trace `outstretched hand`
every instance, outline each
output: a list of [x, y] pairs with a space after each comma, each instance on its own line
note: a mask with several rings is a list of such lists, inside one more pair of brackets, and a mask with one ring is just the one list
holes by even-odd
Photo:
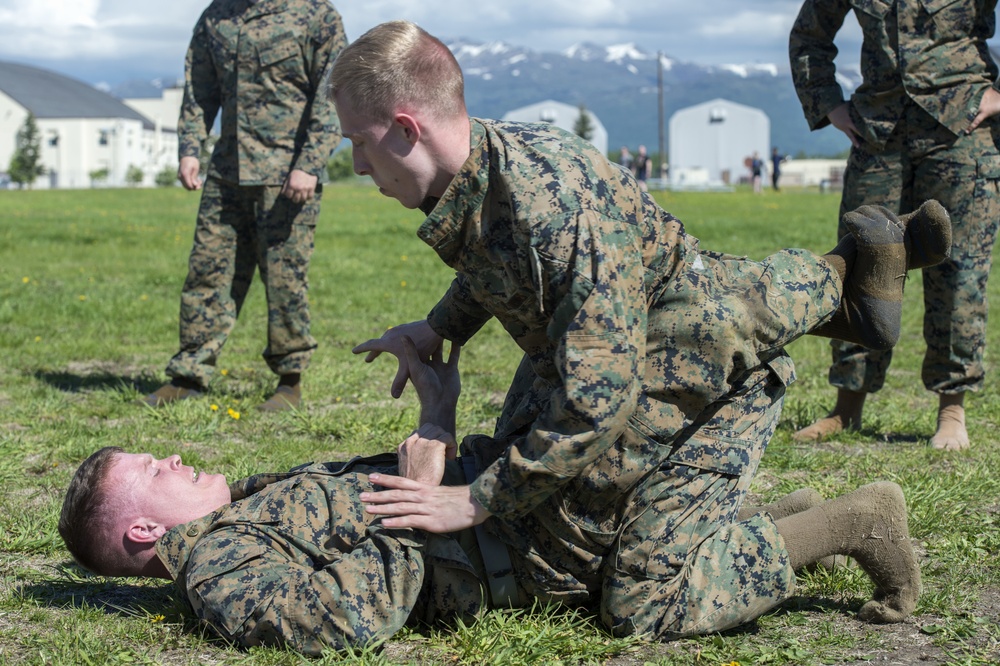
[[368, 477], [376, 485], [383, 486], [386, 490], [362, 493], [360, 497], [368, 513], [385, 516], [381, 522], [384, 526], [392, 528], [416, 528], [435, 533], [449, 533], [480, 524], [491, 514], [471, 495], [470, 486], [436, 486], [397, 476], [373, 474]]
[[355, 347], [352, 351], [356, 354], [368, 352], [364, 362], [371, 362], [385, 351], [396, 356], [398, 363], [397, 373], [392, 383], [390, 393], [395, 399], [400, 397], [412, 372], [418, 371], [415, 367], [411, 370], [403, 345], [403, 340], [408, 337], [415, 347], [418, 360], [429, 359], [433, 353], [441, 347], [443, 338], [434, 332], [426, 319], [393, 327], [388, 330], [379, 338], [369, 340]]
[[414, 343], [409, 337], [404, 337], [402, 341], [403, 352], [409, 373], [409, 378], [417, 392], [421, 405], [420, 424], [432, 423], [444, 428], [448, 433], [455, 434], [455, 420], [457, 402], [461, 391], [461, 384], [458, 366], [462, 346], [452, 343], [448, 361], [444, 361], [443, 344], [434, 350], [427, 361], [422, 360]]

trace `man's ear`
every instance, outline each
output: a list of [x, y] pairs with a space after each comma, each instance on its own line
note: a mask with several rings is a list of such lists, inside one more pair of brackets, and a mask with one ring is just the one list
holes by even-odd
[[403, 135], [413, 146], [418, 142], [422, 133], [422, 128], [420, 122], [412, 115], [400, 112], [396, 114], [393, 119], [394, 124], [403, 132]]
[[130, 523], [126, 532], [126, 536], [127, 540], [137, 543], [155, 543], [167, 530], [165, 526], [143, 518], [137, 518]]

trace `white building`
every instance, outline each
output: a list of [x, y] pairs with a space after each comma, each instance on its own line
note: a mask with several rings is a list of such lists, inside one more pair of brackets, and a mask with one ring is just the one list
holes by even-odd
[[[10, 62], [0, 62], [0, 171], [6, 171], [15, 149], [17, 133], [30, 112], [36, 117], [41, 141], [41, 161], [46, 171], [32, 186], [38, 189], [55, 188], [83, 188], [95, 185], [124, 186], [128, 169], [134, 165], [143, 171], [143, 185], [153, 185], [157, 173], [166, 168], [177, 170], [176, 113], [169, 123], [165, 117], [156, 122], [117, 99], [82, 82], [47, 70]], [[90, 173], [107, 169], [107, 177], [102, 183], [92, 183]]]
[[842, 189], [843, 177], [847, 164], [846, 158], [839, 159], [789, 159], [781, 164], [779, 186], [800, 187], [818, 186], [822, 189], [838, 190]]
[[[580, 114], [580, 107], [550, 100], [540, 102], [512, 110], [503, 115], [503, 121], [529, 122], [547, 122], [573, 133]], [[604, 155], [608, 155], [608, 132], [597, 116], [590, 111], [586, 110], [593, 132], [590, 142]]]
[[705, 188], [738, 183], [742, 177], [751, 175], [745, 161], [756, 152], [764, 164], [763, 174], [765, 178], [769, 172], [770, 140], [770, 120], [764, 111], [719, 98], [674, 112], [669, 121], [669, 180], [672, 188]]

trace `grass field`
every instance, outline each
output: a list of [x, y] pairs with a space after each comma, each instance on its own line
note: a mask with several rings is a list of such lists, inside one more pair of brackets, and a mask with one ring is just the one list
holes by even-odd
[[[258, 471], [282, 470], [307, 460], [332, 460], [393, 449], [415, 422], [417, 411], [412, 389], [396, 402], [387, 396], [395, 364], [386, 358], [367, 366], [349, 350], [391, 325], [422, 318], [444, 290], [452, 274], [414, 234], [421, 217], [362, 185], [328, 187], [310, 272], [313, 331], [321, 344], [304, 383], [306, 405], [298, 414], [260, 415], [252, 409], [273, 387], [263, 360], [265, 310], [261, 290], [255, 286], [223, 357], [210, 396], [154, 411], [132, 401], [163, 383], [163, 367], [176, 348], [178, 299], [192, 234], [198, 197], [180, 190], [0, 192], [0, 607], [0, 664], [298, 664], [302, 658], [277, 649], [242, 652], [215, 640], [184, 615], [168, 582], [94, 578], [71, 564], [55, 529], [63, 491], [80, 460], [104, 445], [163, 455], [180, 452], [187, 463], [236, 478]], [[764, 502], [808, 484], [830, 498], [877, 478], [897, 481], [909, 498], [911, 531], [921, 562], [925, 589], [913, 619], [900, 625], [871, 626], [854, 618], [872, 586], [856, 567], [800, 577], [798, 596], [751, 624], [720, 635], [656, 645], [607, 637], [586, 613], [547, 608], [491, 613], [471, 627], [405, 632], [382, 649], [326, 657], [314, 663], [693, 664], [996, 664], [1000, 659], [1000, 398], [995, 359], [1000, 351], [1000, 323], [991, 325], [985, 389], [967, 399], [972, 450], [947, 454], [928, 448], [937, 402], [921, 385], [921, 283], [916, 274], [907, 286], [903, 333], [885, 389], [870, 399], [862, 430], [819, 445], [794, 444], [789, 434], [829, 410], [835, 393], [826, 385], [827, 342], [807, 337], [790, 346], [800, 379], [789, 391], [782, 423], [763, 460], [752, 494]], [[660, 194], [660, 201], [711, 249], [761, 258], [780, 247], [830, 248], [839, 197], [802, 192], [758, 195], [740, 191], [726, 194]], [[463, 352], [463, 390], [458, 433], [489, 432], [519, 355], [499, 327], [490, 325]], [[994, 276], [988, 295], [995, 314], [1000, 306], [1000, 278]]]

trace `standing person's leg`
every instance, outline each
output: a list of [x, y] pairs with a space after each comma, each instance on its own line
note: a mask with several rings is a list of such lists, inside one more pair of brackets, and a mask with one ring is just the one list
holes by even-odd
[[263, 411], [278, 411], [299, 407], [301, 400], [301, 375], [308, 367], [316, 342], [310, 332], [311, 320], [308, 301], [308, 269], [314, 246], [314, 233], [322, 196], [322, 187], [318, 186], [314, 198], [303, 204], [297, 204], [279, 194], [281, 187], [266, 187], [258, 219], [258, 262], [262, 281], [265, 286], [268, 306], [268, 343], [263, 355], [270, 369], [280, 377], [275, 394], [257, 408]]
[[[829, 373], [829, 383], [838, 390], [836, 404], [829, 414], [795, 433], [794, 438], [800, 441], [816, 441], [846, 429], [860, 428], [866, 394], [881, 390], [892, 356], [891, 350], [873, 351], [858, 344], [833, 340], [831, 344], [833, 361]], [[892, 211], [898, 211], [901, 201], [905, 170], [899, 140], [894, 136], [883, 152], [878, 154], [856, 147], [852, 148], [845, 173], [838, 228], [838, 239], [850, 234], [843, 218], [845, 214], [865, 204], [880, 205]]]
[[939, 395], [937, 429], [930, 443], [936, 448], [950, 450], [968, 448], [969, 442], [965, 421], [964, 398], [966, 392], [980, 390], [984, 377], [983, 356], [986, 342], [987, 302], [987, 285], [1000, 216], [1000, 160], [995, 141], [997, 126], [994, 121], [968, 135], [955, 137], [932, 126], [924, 132], [922, 142], [936, 140], [923, 155], [916, 172], [914, 191], [937, 198], [948, 208], [953, 224], [953, 244], [950, 258], [941, 264], [924, 269], [924, 338], [927, 345], [922, 372], [925, 387]]
[[208, 177], [204, 183], [187, 276], [182, 290], [179, 321], [180, 349], [167, 366], [166, 373], [173, 380], [145, 398], [145, 402], [153, 407], [197, 395], [203, 391], [213, 376], [218, 356], [235, 323], [246, 296], [255, 269], [253, 188], [243, 188]]

